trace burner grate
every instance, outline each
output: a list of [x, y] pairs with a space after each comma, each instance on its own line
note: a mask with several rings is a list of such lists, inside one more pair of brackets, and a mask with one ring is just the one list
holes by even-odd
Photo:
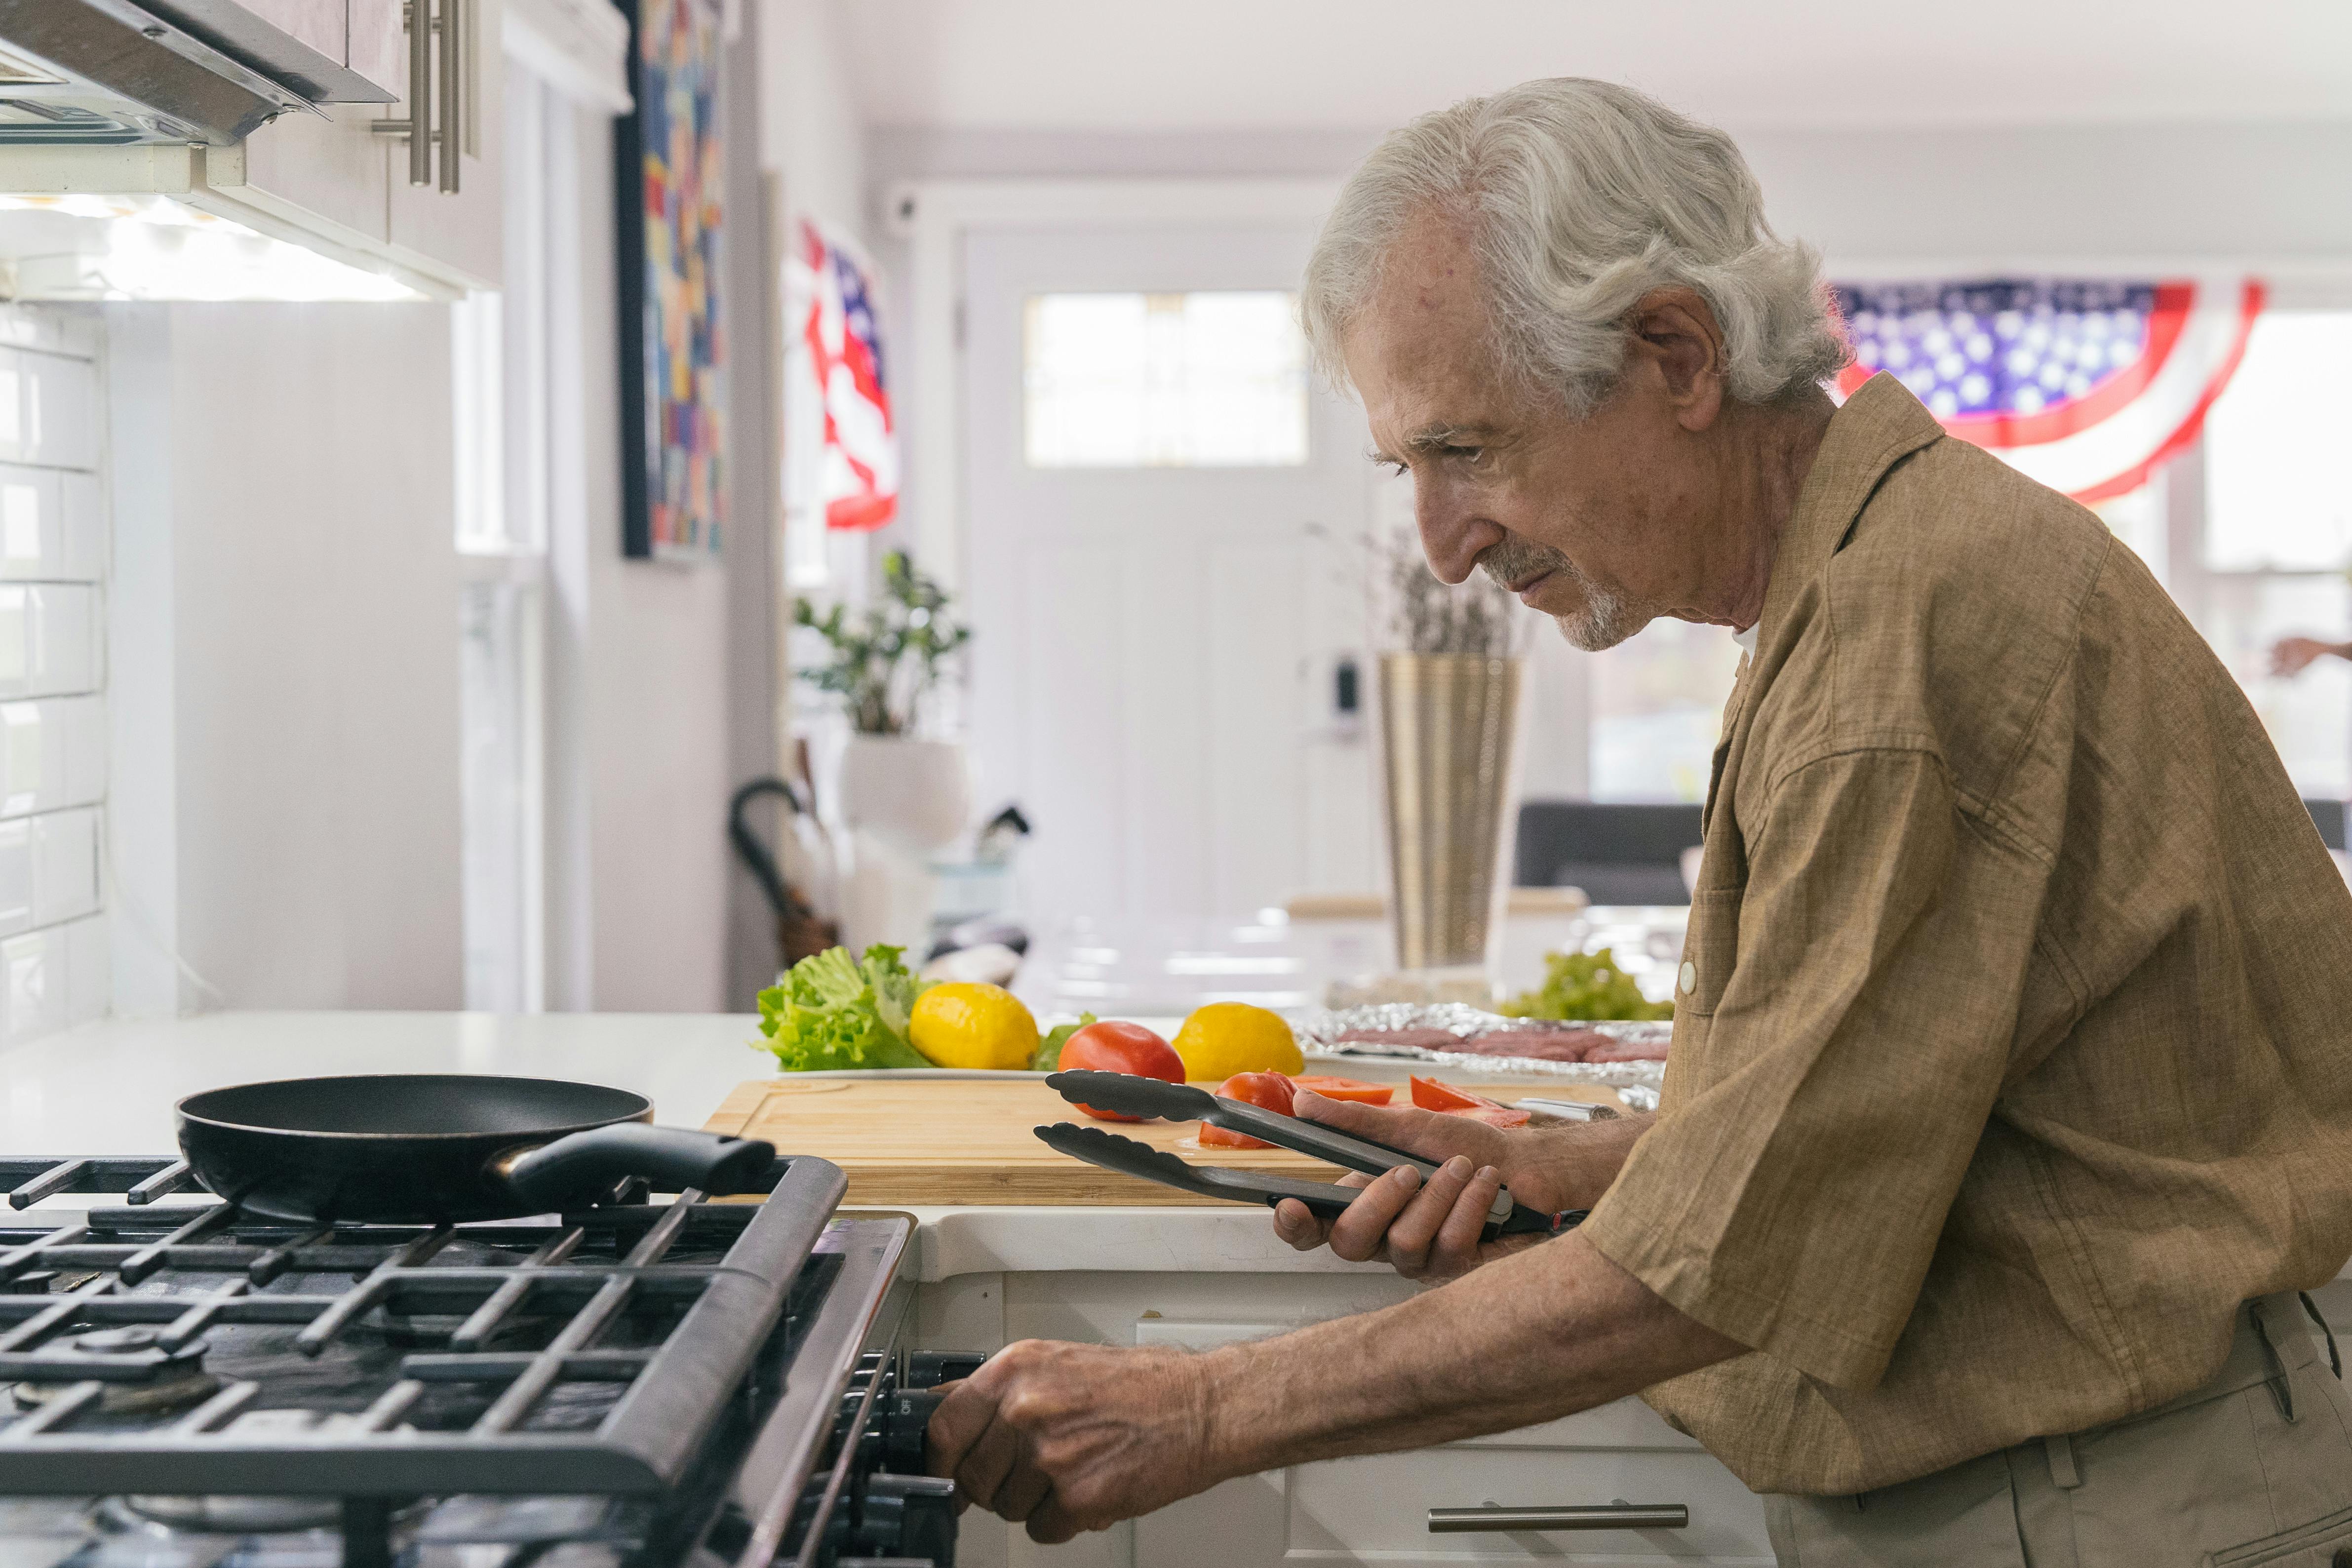
[[[232, 1203], [155, 1201], [200, 1188], [179, 1161], [98, 1157], [51, 1161], [0, 1158], [0, 1179], [14, 1208], [72, 1194], [123, 1195], [42, 1232], [0, 1230], [0, 1380], [37, 1396], [0, 1410], [0, 1492], [75, 1494], [111, 1491], [354, 1496], [574, 1492], [653, 1496], [675, 1484], [757, 1356], [845, 1184], [836, 1168], [814, 1159], [779, 1161], [767, 1203], [719, 1205], [689, 1192], [672, 1204], [615, 1203], [547, 1221], [436, 1226], [293, 1226], [243, 1215]], [[124, 1417], [114, 1392], [189, 1368], [200, 1356], [218, 1377], [197, 1385], [194, 1404], [163, 1417]], [[427, 1342], [405, 1349], [395, 1329]]]

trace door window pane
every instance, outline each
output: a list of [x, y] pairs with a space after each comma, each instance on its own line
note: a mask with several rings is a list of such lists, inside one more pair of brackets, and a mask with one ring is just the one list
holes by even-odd
[[2255, 322], [2243, 361], [2224, 394], [2210, 409], [2204, 433], [2207, 480], [2206, 561], [2212, 571], [2334, 571], [2352, 563], [2352, 492], [2342, 484], [2337, 458], [2352, 423], [2352, 390], [2344, 378], [2344, 366], [2352, 361], [2352, 311], [2279, 310], [2265, 312]]
[[1186, 293], [1062, 293], [1031, 296], [1024, 304], [1024, 360], [1025, 457], [1032, 468], [1255, 467], [1303, 465], [1307, 459], [1307, 354], [1291, 293], [1270, 291], [1202, 291]]

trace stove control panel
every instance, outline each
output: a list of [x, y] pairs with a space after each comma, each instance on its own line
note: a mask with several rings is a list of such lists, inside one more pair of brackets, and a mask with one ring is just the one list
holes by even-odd
[[[785, 1558], [827, 1568], [953, 1568], [957, 1520], [953, 1482], [926, 1475], [927, 1426], [942, 1396], [939, 1385], [970, 1375], [986, 1359], [979, 1354], [918, 1351], [906, 1356], [904, 1367], [889, 1352], [866, 1353], [840, 1399], [829, 1452], [801, 1505], [801, 1521]], [[813, 1523], [819, 1534], [813, 1555], [808, 1536]]]

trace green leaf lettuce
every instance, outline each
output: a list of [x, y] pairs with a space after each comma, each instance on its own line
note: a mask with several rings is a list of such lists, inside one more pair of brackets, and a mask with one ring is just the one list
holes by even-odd
[[835, 947], [800, 961], [775, 985], [759, 994], [761, 1030], [783, 1071], [926, 1068], [931, 1065], [908, 1040], [909, 1014], [920, 985], [903, 963], [903, 949], [878, 944], [867, 948], [863, 960], [853, 960], [845, 948]]
[[1098, 1021], [1096, 1016], [1090, 1013], [1082, 1013], [1076, 1022], [1059, 1025], [1043, 1037], [1030, 1062], [1032, 1069], [1045, 1072], [1058, 1071], [1060, 1055], [1065, 1045], [1076, 1032]]

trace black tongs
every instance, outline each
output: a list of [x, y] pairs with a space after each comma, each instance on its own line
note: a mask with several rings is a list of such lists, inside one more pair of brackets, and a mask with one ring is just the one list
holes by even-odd
[[[1439, 1163], [1370, 1140], [1183, 1085], [1138, 1075], [1070, 1069], [1048, 1075], [1045, 1082], [1071, 1103], [1145, 1118], [1198, 1121], [1376, 1176], [1398, 1166], [1412, 1166], [1426, 1182]], [[1190, 1164], [1175, 1155], [1097, 1127], [1065, 1122], [1034, 1129], [1048, 1147], [1107, 1169], [1145, 1178], [1212, 1198], [1272, 1205], [1294, 1197], [1323, 1219], [1335, 1218], [1361, 1189], [1294, 1180], [1271, 1174]], [[1551, 1215], [1517, 1203], [1506, 1188], [1498, 1192], [1483, 1233], [1486, 1237], [1521, 1233], [1556, 1234], [1583, 1220], [1585, 1210]]]

